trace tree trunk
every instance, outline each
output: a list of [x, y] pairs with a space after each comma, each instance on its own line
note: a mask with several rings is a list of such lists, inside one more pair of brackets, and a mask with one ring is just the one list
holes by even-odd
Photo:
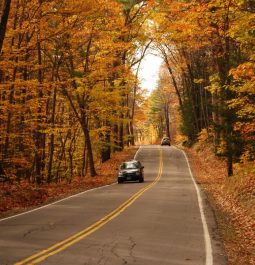
[[[53, 177], [52, 174], [52, 168], [54, 152], [54, 142], [55, 138], [54, 133], [51, 133], [50, 140], [50, 145], [49, 158], [48, 167], [47, 182], [49, 183], [51, 182]], [[55, 127], [55, 119], [56, 105], [56, 101], [57, 91], [56, 87], [54, 87], [53, 96], [52, 117], [51, 115], [51, 128], [54, 129]]]
[[7, 23], [8, 21], [8, 17], [10, 12], [11, 0], [4, 0], [3, 6], [3, 10], [2, 15], [0, 18], [0, 56], [1, 54], [3, 43], [5, 36]]
[[86, 143], [88, 155], [89, 164], [90, 174], [92, 177], [97, 175], [95, 168], [95, 166], [94, 161], [92, 148], [90, 136], [89, 132], [88, 123], [86, 116], [84, 114], [82, 121], [83, 121], [82, 125], [84, 133], [84, 135]]
[[[233, 154], [230, 152], [229, 152], [227, 158], [227, 162], [228, 176], [233, 176]], [[228, 150], [230, 151], [232, 150]]]
[[[42, 69], [39, 68], [38, 73], [39, 90], [38, 91], [38, 99], [39, 103], [37, 107], [37, 116], [38, 114], [37, 121], [37, 126], [35, 134], [35, 144], [36, 148], [35, 155], [35, 174], [36, 182], [37, 184], [41, 184], [43, 179], [42, 172], [43, 168], [44, 170], [45, 150], [45, 135], [41, 132], [42, 128], [42, 117], [41, 115], [43, 110], [41, 106], [40, 102], [43, 96], [43, 92], [41, 86], [43, 82], [43, 78]], [[38, 37], [37, 47], [38, 57], [38, 64], [40, 68], [42, 65], [42, 58], [41, 51], [40, 38]]]
[[115, 152], [119, 151], [119, 128], [117, 123], [115, 123], [113, 127], [114, 141], [114, 145], [113, 152]]
[[74, 167], [73, 162], [73, 151], [75, 148], [76, 132], [77, 131], [75, 131], [72, 136], [68, 150], [69, 164], [70, 175], [69, 173], [67, 176], [67, 182], [69, 185], [72, 181], [73, 177], [73, 171]]
[[83, 148], [82, 163], [81, 175], [83, 178], [86, 174], [87, 173], [86, 168], [87, 161], [86, 156], [87, 150], [86, 145], [86, 141], [84, 136], [84, 142], [83, 146], [84, 144]]
[[120, 117], [119, 130], [119, 140], [118, 147], [119, 145], [118, 151], [122, 151], [124, 148], [124, 126], [123, 122], [124, 116], [122, 113]]
[[64, 140], [63, 142], [61, 138], [61, 151], [59, 156], [58, 157], [58, 164], [56, 172], [56, 176], [55, 179], [57, 183], [60, 178], [59, 175], [61, 165], [63, 160], [65, 156], [65, 149], [68, 138], [70, 134], [68, 131], [66, 135]]
[[5, 176], [4, 168], [2, 163], [0, 160], [0, 178], [2, 177], [6, 177]]
[[[8, 109], [7, 114], [6, 134], [4, 149], [5, 156], [8, 157], [9, 143], [9, 136], [11, 125], [11, 123], [12, 113], [10, 109]], [[18, 16], [17, 11], [19, 6], [19, 2], [17, 0], [16, 5], [16, 12], [14, 18], [13, 26], [13, 30], [16, 30], [17, 26]], [[13, 83], [10, 88], [10, 92], [9, 101], [10, 104], [13, 104], [14, 98], [14, 90], [15, 88]], [[12, 82], [14, 83], [16, 79], [17, 71], [17, 67], [14, 67], [13, 73], [12, 76]], [[15, 38], [13, 37], [11, 41], [11, 48], [13, 47], [15, 42]], [[18, 47], [19, 48], [20, 48], [21, 42], [19, 37], [19, 41], [17, 45]], [[15, 60], [14, 60], [17, 65], [18, 59], [18, 57], [16, 56]], [[1, 27], [0, 29], [1, 31]], [[0, 51], [1, 53], [1, 49]]]
[[[196, 97], [195, 91], [196, 93], [196, 87], [194, 85], [194, 76], [192, 71], [191, 66], [190, 64], [186, 62], [187, 68], [189, 73], [190, 87], [188, 87], [188, 90], [189, 98], [192, 108], [193, 119], [195, 123], [196, 133], [197, 135], [200, 131], [200, 128], [198, 118], [197, 116], [199, 115], [196, 110], [196, 102], [195, 95]], [[197, 136], [196, 134], [195, 137]]]
[[180, 107], [180, 109], [183, 109], [183, 103], [180, 92], [178, 88], [176, 80], [171, 68], [169, 63], [167, 59], [165, 59], [166, 65], [167, 63], [167, 68], [171, 77], [172, 81], [173, 84], [177, 95]]
[[131, 119], [130, 124], [130, 142], [133, 147], [135, 144], [134, 128], [133, 123], [133, 119]]
[[107, 131], [105, 136], [104, 137], [104, 141], [103, 146], [101, 152], [101, 162], [103, 163], [110, 159], [111, 158], [111, 154], [110, 137], [110, 133], [111, 132]]
[[168, 139], [172, 138], [170, 136], [170, 127], [169, 112], [169, 107], [167, 103], [165, 103], [165, 115], [166, 129], [166, 136], [170, 138]]

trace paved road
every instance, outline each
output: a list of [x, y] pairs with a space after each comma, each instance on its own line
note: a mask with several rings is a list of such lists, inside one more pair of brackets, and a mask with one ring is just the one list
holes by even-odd
[[186, 159], [183, 152], [174, 147], [163, 147], [155, 146], [142, 146], [136, 156], [145, 165], [145, 182], [117, 184], [89, 191], [29, 213], [6, 219], [0, 220], [0, 265], [14, 264], [81, 265], [120, 265], [124, 264], [145, 265], [222, 265], [226, 264], [219, 240], [215, 230], [215, 224], [213, 215], [203, 195], [199, 196]]

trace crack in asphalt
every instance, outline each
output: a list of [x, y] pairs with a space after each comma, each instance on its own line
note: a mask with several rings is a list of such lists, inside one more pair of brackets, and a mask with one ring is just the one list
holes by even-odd
[[[129, 263], [133, 264], [135, 261], [136, 263], [136, 258], [134, 256], [133, 252], [136, 245], [137, 245], [135, 241], [132, 237], [129, 237], [128, 240], [129, 241], [128, 243], [129, 247], [128, 245], [127, 249], [129, 253], [127, 257], [125, 257], [121, 256], [118, 252], [118, 249], [119, 243], [116, 243], [112, 246], [111, 251], [112, 254], [119, 259], [122, 260], [122, 264], [124, 265]], [[131, 258], [131, 261], [129, 262], [128, 259]]]
[[134, 239], [133, 239], [130, 235], [129, 240], [131, 244], [131, 246], [129, 250], [130, 252], [130, 257], [134, 260], [132, 261], [136, 262], [136, 259], [133, 254], [134, 249], [136, 246], [137, 245]]
[[102, 245], [99, 249], [99, 251], [101, 258], [100, 256], [98, 262], [97, 260], [97, 265], [105, 265], [107, 261], [107, 259], [104, 254], [105, 252], [105, 248], [106, 248], [108, 244], [106, 244]]
[[42, 232], [49, 231], [55, 228], [55, 224], [53, 222], [52, 224], [48, 224], [41, 227], [37, 227], [29, 230], [27, 231], [23, 234], [23, 238], [27, 237], [33, 233], [36, 232]]
[[120, 243], [115, 243], [111, 249], [111, 253], [116, 257], [121, 260], [122, 260], [123, 264], [127, 264], [128, 263], [126, 259], [120, 256], [117, 252], [117, 248], [119, 244]]
[[[98, 247], [98, 244], [95, 244], [91, 243], [87, 245], [86, 246], [86, 250], [87, 252], [90, 248], [92, 252], [93, 250], [93, 249]], [[93, 262], [92, 258], [89, 258], [86, 262], [85, 260], [85, 264], [84, 262], [83, 265], [89, 265], [93, 264]]]

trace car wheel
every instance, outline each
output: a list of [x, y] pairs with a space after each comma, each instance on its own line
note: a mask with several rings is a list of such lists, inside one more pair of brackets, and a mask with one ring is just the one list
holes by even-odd
[[144, 182], [144, 178], [142, 177], [140, 178], [139, 179], [139, 183], [140, 183]]
[[123, 182], [123, 180], [122, 179], [118, 179], [118, 184], [124, 183]]

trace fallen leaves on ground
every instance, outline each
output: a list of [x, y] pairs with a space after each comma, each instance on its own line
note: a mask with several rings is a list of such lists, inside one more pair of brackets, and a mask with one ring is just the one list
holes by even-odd
[[187, 151], [191, 160], [193, 169], [197, 182], [202, 185], [208, 196], [215, 210], [220, 232], [223, 238], [226, 254], [228, 258], [229, 265], [255, 265], [255, 177], [254, 162], [246, 163], [236, 167], [235, 170], [235, 175], [232, 177], [227, 177], [226, 166], [225, 161], [220, 159], [215, 156], [209, 146], [197, 146]]
[[0, 217], [4, 217], [45, 204], [52, 202], [70, 195], [87, 190], [116, 182], [117, 167], [119, 166], [122, 161], [133, 158], [137, 150], [137, 147], [133, 147], [117, 153], [113, 154], [112, 158], [106, 162], [98, 165], [97, 170], [98, 175], [94, 177], [87, 176], [83, 177], [75, 177], [69, 185], [66, 180], [60, 183], [56, 183], [37, 185], [29, 183], [25, 181], [18, 183], [11, 184], [7, 183], [0, 183]]

